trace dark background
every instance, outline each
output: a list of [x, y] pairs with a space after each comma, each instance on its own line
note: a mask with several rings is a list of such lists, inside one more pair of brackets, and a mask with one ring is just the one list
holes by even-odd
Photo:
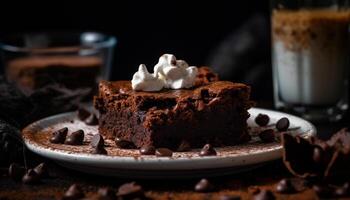
[[[156, 63], [160, 55], [167, 53], [175, 54], [177, 58], [185, 59], [190, 65], [211, 65], [218, 62], [213, 62], [213, 57], [220, 60], [216, 51], [219, 46], [225, 44], [225, 40], [233, 35], [253, 17], [257, 15], [268, 23], [269, 9], [269, 0], [221, 1], [126, 1], [78, 1], [12, 2], [0, 1], [0, 37], [17, 33], [30, 32], [81, 31], [99, 31], [116, 36], [118, 41], [115, 52], [113, 79], [130, 79], [140, 63], [145, 63], [150, 69]], [[261, 49], [257, 52], [249, 53], [244, 56], [238, 55], [239, 58], [244, 57], [243, 61], [235, 62], [232, 66], [241, 69], [228, 71], [219, 71], [224, 78], [259, 86], [253, 79], [265, 79], [264, 88], [256, 88], [268, 91], [267, 98], [272, 96], [270, 56], [269, 49]], [[256, 78], [253, 71], [253, 76], [247, 75], [254, 64], [260, 66], [261, 61], [263, 64], [262, 68], [266, 69], [266, 74]], [[228, 41], [228, 45], [239, 46], [240, 38], [233, 41]], [[265, 30], [269, 30], [269, 26], [264, 24]], [[261, 55], [258, 59], [255, 55]], [[256, 98], [260, 98], [258, 93]]]

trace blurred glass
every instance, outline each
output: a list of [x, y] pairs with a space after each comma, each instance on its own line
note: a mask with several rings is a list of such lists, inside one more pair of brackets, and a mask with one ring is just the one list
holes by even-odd
[[116, 44], [116, 38], [96, 32], [85, 32], [81, 33], [36, 33], [10, 36], [2, 40], [0, 46], [5, 74], [8, 81], [15, 83], [24, 93], [30, 94], [37, 89], [44, 87], [51, 84], [58, 84], [68, 89], [97, 88], [97, 83], [102, 79], [109, 79], [112, 65], [113, 51]]
[[274, 96], [276, 108], [291, 112], [313, 121], [334, 121], [342, 119], [348, 108], [349, 48], [349, 28], [350, 20], [349, 1], [345, 0], [341, 1], [335, 0], [272, 0], [272, 9], [271, 13], [272, 29], [272, 47], [273, 51], [272, 55], [274, 86]]

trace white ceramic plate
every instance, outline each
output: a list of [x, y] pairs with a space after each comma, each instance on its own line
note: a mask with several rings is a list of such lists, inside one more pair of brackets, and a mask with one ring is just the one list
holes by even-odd
[[[140, 156], [137, 150], [125, 150], [116, 148], [113, 141], [106, 140], [108, 155], [96, 155], [90, 153], [92, 150], [89, 144], [92, 135], [98, 133], [97, 126], [88, 126], [77, 119], [75, 112], [64, 113], [46, 118], [33, 123], [22, 130], [24, 141], [28, 149], [42, 156], [53, 160], [65, 167], [88, 173], [111, 176], [146, 178], [171, 178], [190, 177], [211, 176], [235, 173], [249, 169], [263, 163], [281, 158], [282, 147], [279, 142], [264, 144], [255, 136], [258, 129], [253, 119], [260, 113], [268, 114], [270, 118], [270, 128], [274, 126], [275, 122], [282, 117], [287, 117], [290, 121], [290, 128], [288, 132], [301, 135], [304, 137], [309, 137], [316, 134], [316, 129], [311, 123], [298, 117], [284, 113], [263, 109], [253, 108], [249, 110], [250, 116], [248, 123], [253, 139], [250, 143], [235, 146], [216, 148], [218, 155], [203, 157], [198, 156], [199, 149], [195, 149], [189, 152], [175, 152], [171, 158], [166, 157], [144, 156]], [[85, 131], [84, 145], [80, 146], [74, 146], [58, 144], [50, 144], [49, 139], [52, 132], [63, 127], [68, 127], [69, 132], [81, 129]]]

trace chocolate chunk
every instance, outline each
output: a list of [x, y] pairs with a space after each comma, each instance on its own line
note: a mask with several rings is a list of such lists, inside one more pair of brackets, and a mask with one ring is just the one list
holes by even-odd
[[260, 126], [264, 126], [268, 125], [268, 124], [270, 120], [269, 116], [265, 114], [261, 114], [261, 112], [255, 119], [255, 123], [259, 125]]
[[313, 160], [316, 164], [320, 164], [322, 162], [323, 158], [323, 150], [320, 148], [322, 147], [316, 146], [315, 147], [313, 150], [313, 157], [312, 155]]
[[204, 110], [206, 106], [206, 105], [203, 100], [198, 100], [197, 103], [197, 110], [200, 111]]
[[145, 146], [141, 147], [139, 151], [141, 155], [155, 155], [155, 151], [156, 151], [154, 146]]
[[85, 197], [85, 195], [82, 190], [80, 186], [76, 184], [74, 184], [69, 187], [69, 189], [64, 193], [66, 194], [64, 194], [62, 199], [65, 200], [71, 200], [80, 199]]
[[197, 192], [209, 192], [213, 191], [214, 187], [207, 179], [201, 179], [195, 186], [194, 190]]
[[219, 199], [222, 200], [239, 200], [242, 198], [240, 196], [236, 195], [221, 195]]
[[103, 188], [99, 188], [97, 193], [99, 198], [97, 199], [109, 200], [113, 200], [117, 199], [115, 192], [115, 191], [107, 187]]
[[91, 114], [89, 117], [84, 120], [85, 124], [88, 125], [92, 126], [97, 125], [98, 125], [98, 119], [95, 114]]
[[350, 191], [349, 182], [345, 182], [347, 183], [344, 183], [344, 185], [340, 187], [335, 190], [334, 194], [339, 197], [345, 197], [350, 196]]
[[293, 175], [303, 178], [326, 178], [329, 180], [335, 179], [339, 181], [349, 180], [350, 176], [348, 172], [350, 165], [348, 161], [350, 158], [350, 134], [347, 129], [343, 129], [332, 136], [329, 140], [325, 141], [316, 138], [311, 140], [307, 140], [303, 138], [284, 133], [282, 135], [282, 144], [284, 149], [283, 154], [283, 160], [285, 165]]
[[25, 184], [34, 184], [39, 182], [40, 181], [40, 177], [33, 169], [29, 169], [25, 175], [23, 176], [22, 181]]
[[8, 172], [9, 176], [14, 180], [21, 180], [21, 179], [25, 173], [25, 169], [17, 164], [16, 163], [12, 163], [9, 167]]
[[108, 154], [107, 150], [103, 147], [97, 147], [93, 149], [92, 153], [94, 154], [107, 155]]
[[82, 130], [77, 130], [79, 131], [72, 132], [67, 138], [65, 142], [65, 144], [72, 145], [81, 145], [83, 144], [84, 136], [84, 131]]
[[52, 143], [59, 144], [59, 143], [63, 144], [66, 138], [68, 132], [68, 128], [66, 127], [63, 128], [58, 130], [54, 132], [53, 132], [52, 136], [53, 135], [50, 139], [51, 144]]
[[49, 172], [48, 174], [48, 168], [46, 164], [44, 163], [40, 163], [40, 164], [36, 166], [33, 170], [41, 177], [45, 177], [48, 176]]
[[127, 199], [140, 198], [144, 197], [144, 195], [143, 188], [139, 185], [134, 182], [130, 182], [132, 183], [128, 183], [121, 185], [118, 189], [117, 196]]
[[118, 138], [116, 138], [115, 141], [117, 147], [123, 149], [134, 149], [137, 147], [130, 141], [125, 140]]
[[330, 197], [332, 196], [333, 192], [332, 188], [329, 187], [325, 185], [314, 185], [312, 188], [315, 192], [317, 195], [317, 196], [325, 198]]
[[202, 156], [213, 156], [217, 155], [217, 152], [216, 151], [211, 144], [206, 144], [201, 150], [199, 155]]
[[90, 112], [83, 108], [79, 108], [77, 111], [77, 115], [80, 120], [83, 121], [89, 117], [90, 116]]
[[279, 119], [276, 124], [276, 127], [278, 131], [287, 131], [289, 127], [290, 124], [288, 118], [284, 117], [280, 119]]
[[160, 148], [156, 149], [155, 155], [158, 157], [171, 157], [173, 153], [170, 149], [166, 148]]
[[102, 136], [99, 134], [95, 134], [92, 138], [90, 144], [91, 146], [95, 148], [100, 147], [104, 147], [104, 141], [103, 136]]
[[262, 142], [268, 143], [276, 141], [275, 140], [275, 133], [273, 129], [266, 129], [259, 133], [259, 135], [258, 135]]
[[261, 190], [259, 193], [253, 196], [253, 200], [274, 200], [276, 199], [274, 194], [269, 190]]
[[191, 147], [188, 141], [184, 140], [183, 140], [180, 144], [177, 149], [178, 152], [183, 152], [192, 150], [191, 149]]
[[280, 193], [287, 194], [293, 193], [296, 192], [296, 191], [293, 185], [289, 179], [283, 179], [280, 181], [279, 182], [276, 187], [276, 191]]

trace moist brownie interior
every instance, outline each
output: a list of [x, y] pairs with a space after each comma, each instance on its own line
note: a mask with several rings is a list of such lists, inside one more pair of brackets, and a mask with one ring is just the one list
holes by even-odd
[[249, 141], [250, 137], [247, 132], [247, 125], [246, 121], [249, 116], [247, 110], [253, 105], [249, 99], [250, 93], [250, 87], [243, 84], [223, 81], [210, 82], [207, 84], [189, 89], [169, 90], [164, 90], [157, 92], [143, 92], [132, 90], [130, 81], [120, 81], [112, 82], [102, 81], [99, 86], [99, 94], [94, 100], [95, 107], [100, 111], [99, 128], [99, 132], [106, 137], [113, 139], [117, 137], [121, 139], [131, 141], [138, 147], [150, 145], [157, 147], [166, 147], [176, 150], [181, 143], [188, 143], [192, 148], [200, 147], [208, 142], [215, 146], [232, 145], [244, 142]]

